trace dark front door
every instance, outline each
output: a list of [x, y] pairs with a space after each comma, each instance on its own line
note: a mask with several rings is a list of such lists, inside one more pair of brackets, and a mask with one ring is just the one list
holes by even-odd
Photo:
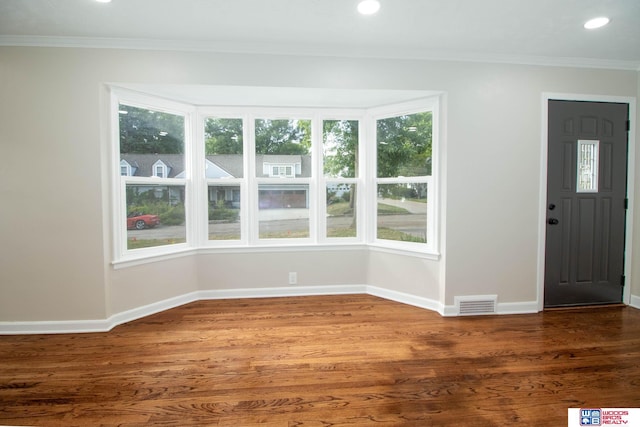
[[548, 107], [548, 162], [544, 307], [618, 303], [622, 302], [624, 275], [624, 249], [626, 202], [628, 123], [628, 104], [550, 100]]

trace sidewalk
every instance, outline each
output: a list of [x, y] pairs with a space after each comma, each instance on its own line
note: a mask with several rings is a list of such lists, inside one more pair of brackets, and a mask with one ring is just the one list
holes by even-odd
[[295, 219], [309, 219], [309, 209], [299, 208], [284, 208], [282, 209], [260, 209], [258, 216], [260, 221], [280, 220]]
[[413, 214], [427, 214], [427, 203], [424, 203], [406, 200], [390, 199], [382, 198], [378, 198], [378, 202], [381, 203], [405, 209], [409, 212]]

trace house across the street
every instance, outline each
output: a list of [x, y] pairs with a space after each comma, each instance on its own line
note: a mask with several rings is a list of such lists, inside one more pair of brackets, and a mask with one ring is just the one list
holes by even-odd
[[[185, 178], [184, 154], [133, 154], [123, 153], [120, 157], [120, 175], [125, 176], [153, 177], [164, 178]], [[255, 177], [260, 178], [309, 178], [311, 174], [311, 155], [256, 155]], [[271, 184], [260, 184], [259, 197], [260, 209], [309, 208], [309, 188], [307, 184], [282, 184], [275, 182]], [[244, 168], [242, 155], [208, 155], [205, 159], [205, 177], [210, 180], [223, 179], [242, 178]], [[219, 186], [209, 186], [209, 203], [213, 205], [221, 201], [226, 205], [233, 207], [239, 207], [240, 199], [240, 187], [231, 185], [223, 189]], [[170, 200], [179, 200], [184, 201], [184, 194], [170, 196]], [[140, 187], [137, 191], [145, 191]]]

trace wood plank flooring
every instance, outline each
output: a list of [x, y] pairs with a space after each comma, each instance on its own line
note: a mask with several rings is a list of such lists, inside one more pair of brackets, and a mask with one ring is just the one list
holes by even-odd
[[0, 336], [0, 425], [61, 426], [302, 426], [567, 426], [567, 407], [640, 407], [640, 310], [622, 307], [546, 312], [532, 315], [443, 318], [436, 313], [366, 295], [351, 295], [212, 301], [200, 301], [123, 325], [107, 333], [23, 336]]

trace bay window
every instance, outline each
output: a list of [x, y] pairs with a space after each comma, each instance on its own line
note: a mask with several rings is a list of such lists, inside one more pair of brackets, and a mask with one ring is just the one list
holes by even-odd
[[139, 259], [186, 250], [224, 248], [369, 244], [425, 254], [436, 252], [434, 161], [435, 141], [434, 124], [437, 120], [437, 99], [377, 109], [333, 110], [329, 108], [196, 107], [117, 90], [113, 94], [112, 109], [114, 128], [113, 170], [114, 196], [114, 258], [116, 262]]

